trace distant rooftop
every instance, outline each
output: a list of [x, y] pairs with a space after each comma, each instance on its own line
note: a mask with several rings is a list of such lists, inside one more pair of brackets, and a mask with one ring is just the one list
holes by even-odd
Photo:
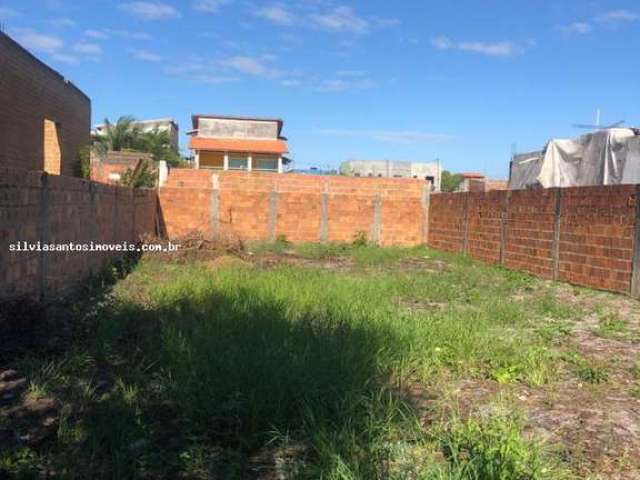
[[278, 125], [278, 134], [279, 136], [282, 129], [283, 124], [283, 120], [279, 118], [260, 117], [250, 116], [237, 116], [231, 115], [209, 114], [198, 113], [192, 115], [192, 125], [194, 129], [197, 129], [197, 118], [209, 118], [214, 119], [233, 120], [256, 121], [272, 122], [276, 122]]

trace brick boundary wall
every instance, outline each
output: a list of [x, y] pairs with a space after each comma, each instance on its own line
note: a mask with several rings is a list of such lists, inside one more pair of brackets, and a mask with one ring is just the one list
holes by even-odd
[[440, 193], [431, 195], [429, 216], [430, 234], [428, 244], [437, 249], [469, 254], [473, 258], [490, 263], [501, 264], [511, 269], [525, 271], [543, 278], [565, 281], [573, 284], [626, 293], [640, 298], [640, 185], [618, 185], [614, 186], [579, 187], [532, 190], [455, 193]]
[[475, 259], [526, 272], [547, 279], [640, 296], [640, 186], [626, 185], [509, 191], [501, 190], [483, 192], [429, 193], [428, 185], [419, 180], [302, 175], [175, 169], [169, 174], [168, 183], [159, 190], [160, 224], [170, 239], [197, 232], [216, 238], [228, 236], [250, 241], [275, 240], [280, 234], [294, 242], [350, 242], [360, 232], [365, 232], [368, 239], [383, 245], [413, 245], [426, 244], [438, 250], [465, 253]]
[[203, 232], [214, 237], [234, 237], [249, 241], [273, 240], [282, 235], [291, 242], [350, 242], [362, 231], [369, 240], [385, 245], [414, 245], [426, 243], [428, 232], [427, 217], [430, 186], [421, 180], [300, 175], [250, 172], [172, 169], [167, 184], [159, 189], [160, 221], [170, 239], [196, 232]]
[[19, 241], [50, 243], [79, 242], [113, 243], [137, 241], [142, 234], [155, 234], [156, 226], [157, 196], [155, 190], [133, 189], [102, 184], [66, 176], [48, 175], [44, 172], [0, 167], [0, 300], [26, 296], [35, 299], [55, 298], [68, 290], [121, 254], [117, 252], [94, 252], [90, 253], [72, 252], [10, 252], [9, 244]]

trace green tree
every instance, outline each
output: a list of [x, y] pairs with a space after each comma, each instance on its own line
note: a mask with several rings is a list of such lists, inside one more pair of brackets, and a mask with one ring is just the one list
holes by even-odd
[[168, 132], [155, 129], [151, 131], [143, 132], [136, 122], [135, 118], [131, 116], [122, 116], [114, 123], [110, 122], [109, 119], [105, 119], [104, 124], [105, 125], [104, 132], [94, 137], [95, 145], [96, 150], [100, 153], [105, 153], [108, 151], [113, 151], [130, 150], [151, 153], [155, 162], [166, 161], [169, 165], [176, 166], [180, 165], [183, 161], [177, 149], [173, 146]]
[[144, 187], [151, 188], [155, 187], [156, 185], [157, 172], [153, 165], [147, 160], [141, 159], [135, 169], [130, 168], [125, 171], [122, 176], [119, 183], [124, 186], [136, 188]]
[[109, 151], [118, 151], [130, 149], [135, 151], [140, 142], [141, 129], [135, 123], [135, 118], [131, 116], [121, 116], [114, 125], [108, 118], [104, 120], [104, 132], [94, 137], [96, 148], [104, 152]]
[[443, 170], [441, 176], [441, 191], [446, 192], [451, 192], [456, 191], [459, 187], [463, 179], [460, 174], [453, 174], [447, 170]]
[[157, 128], [151, 131], [141, 133], [138, 137], [136, 143], [139, 150], [153, 154], [154, 161], [158, 162], [163, 160], [172, 166], [179, 166], [183, 161], [179, 153], [172, 144], [168, 131], [160, 131]]

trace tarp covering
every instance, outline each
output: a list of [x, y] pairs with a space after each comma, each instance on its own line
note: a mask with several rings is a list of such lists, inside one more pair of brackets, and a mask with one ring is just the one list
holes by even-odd
[[640, 183], [640, 138], [638, 130], [623, 128], [614, 128], [587, 134], [573, 140], [567, 139], [556, 139], [549, 142], [543, 151], [516, 155], [512, 162], [509, 188], [513, 190], [541, 186], [545, 188], [596, 185], [631, 184]]

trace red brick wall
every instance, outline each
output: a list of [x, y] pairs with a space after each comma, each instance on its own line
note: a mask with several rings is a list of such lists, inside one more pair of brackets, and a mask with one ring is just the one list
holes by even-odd
[[555, 189], [540, 189], [538, 190], [526, 190], [512, 191], [508, 202], [505, 250], [505, 265], [511, 269], [527, 271], [543, 278], [553, 278], [553, 266], [552, 247], [555, 219]]
[[281, 235], [294, 242], [315, 242], [322, 241], [351, 242], [359, 232], [383, 245], [416, 245], [428, 241], [429, 245], [440, 250], [468, 253], [472, 257], [488, 263], [500, 263], [511, 269], [525, 271], [544, 278], [564, 280], [576, 284], [629, 293], [631, 285], [635, 219], [635, 186], [586, 187], [562, 189], [444, 193], [430, 194], [428, 212], [425, 211], [425, 183], [419, 180], [317, 176], [176, 169], [170, 173], [167, 185], [159, 190], [159, 202], [162, 221], [170, 239], [198, 231], [248, 240], [269, 240]]
[[632, 270], [633, 233], [635, 222], [635, 210], [634, 205], [635, 185], [619, 186], [568, 188], [562, 190], [560, 234], [559, 279], [578, 284], [594, 286], [602, 289], [624, 291], [628, 289]]
[[9, 245], [18, 241], [55, 243], [70, 242], [94, 242], [98, 243], [135, 242], [142, 234], [155, 232], [156, 194], [155, 190], [136, 190], [100, 184], [71, 177], [50, 175], [45, 179], [42, 172], [0, 167], [0, 299], [25, 295], [37, 298], [41, 293], [41, 285], [45, 285], [47, 297], [54, 297], [81, 281], [92, 272], [96, 272], [109, 260], [121, 254], [114, 252], [11, 252]]
[[[378, 234], [380, 243], [387, 245], [416, 245], [423, 241], [423, 223], [414, 215], [420, 212], [424, 182], [419, 180], [298, 175], [290, 174], [279, 175], [271, 173], [172, 169], [167, 185], [160, 189], [159, 196], [162, 219], [169, 238], [186, 235], [195, 231], [214, 232], [212, 208], [215, 184], [218, 197], [218, 233], [247, 240], [266, 240], [282, 235], [293, 242], [316, 242], [321, 240], [323, 226], [322, 222], [323, 202], [326, 202], [325, 234], [328, 241], [350, 242], [361, 231], [371, 240]], [[375, 210], [376, 201], [379, 205], [377, 218]], [[376, 217], [379, 224], [376, 229]]]
[[56, 122], [61, 158], [61, 174], [72, 175], [77, 158], [78, 149], [90, 143], [90, 119], [91, 107], [89, 98], [76, 87], [21, 47], [6, 35], [0, 31], [0, 167], [23, 168], [29, 170], [44, 170], [45, 119]]
[[[437, 249], [462, 252], [466, 243], [468, 253], [474, 258], [491, 263], [502, 263], [508, 268], [529, 272], [543, 278], [563, 280], [574, 284], [629, 293], [631, 284], [637, 197], [635, 185], [608, 186], [510, 191], [501, 191], [437, 194], [431, 196], [429, 218], [429, 245]], [[468, 212], [465, 217], [465, 202], [468, 202]]]
[[502, 215], [507, 195], [507, 191], [492, 191], [485, 193], [469, 193], [468, 232], [468, 251], [474, 258], [491, 263], [500, 263], [502, 224]]
[[460, 193], [442, 193], [432, 195], [430, 199], [429, 224], [429, 245], [440, 250], [455, 252], [463, 252], [464, 248], [466, 196]]

